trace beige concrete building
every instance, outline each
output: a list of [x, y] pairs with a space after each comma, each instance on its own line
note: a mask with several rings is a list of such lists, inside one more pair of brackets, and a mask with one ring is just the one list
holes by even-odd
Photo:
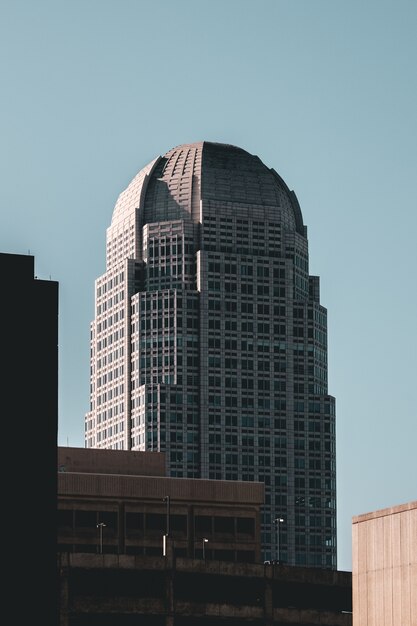
[[409, 503], [353, 517], [353, 561], [352, 566], [353, 626], [416, 626], [417, 622], [417, 500]]

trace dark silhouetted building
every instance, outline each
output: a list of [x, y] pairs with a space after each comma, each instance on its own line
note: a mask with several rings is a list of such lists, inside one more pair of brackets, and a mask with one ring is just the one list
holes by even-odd
[[335, 399], [327, 393], [327, 312], [320, 302], [319, 277], [310, 275], [307, 232], [297, 198], [275, 171], [266, 167], [260, 159], [235, 146], [204, 142], [177, 146], [142, 169], [118, 198], [107, 234], [107, 270], [96, 282], [95, 317], [91, 327], [91, 404], [85, 425], [86, 447], [166, 452], [169, 475], [176, 477], [265, 482], [265, 502], [262, 513], [262, 540], [264, 559], [278, 559], [288, 564], [336, 568]]
[[[51, 281], [37, 280], [34, 274], [34, 257], [0, 253], [0, 273], [2, 297], [0, 324], [2, 331], [2, 382], [3, 410], [2, 415], [3, 457], [8, 459], [7, 466], [10, 476], [4, 472], [4, 500], [7, 504], [8, 514], [3, 517], [4, 526], [3, 547], [7, 555], [4, 595], [13, 611], [12, 621], [29, 624], [42, 618], [43, 623], [54, 624], [56, 619], [55, 589], [56, 585], [56, 518], [57, 486], [56, 474], [57, 452], [58, 365], [58, 283]], [[20, 600], [11, 601], [16, 591]], [[22, 601], [22, 584], [24, 588], [24, 601]]]

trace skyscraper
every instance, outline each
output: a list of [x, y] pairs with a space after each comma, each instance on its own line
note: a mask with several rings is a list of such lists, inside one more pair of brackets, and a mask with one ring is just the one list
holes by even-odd
[[264, 557], [294, 564], [336, 568], [335, 403], [327, 388], [327, 310], [320, 305], [319, 278], [309, 275], [307, 231], [297, 199], [274, 169], [268, 169], [260, 159], [235, 146], [204, 142], [177, 146], [142, 169], [118, 198], [107, 234], [107, 271], [96, 282], [96, 316], [91, 327], [91, 406], [86, 418], [86, 447], [166, 451], [171, 476], [263, 481], [266, 489], [262, 539]]

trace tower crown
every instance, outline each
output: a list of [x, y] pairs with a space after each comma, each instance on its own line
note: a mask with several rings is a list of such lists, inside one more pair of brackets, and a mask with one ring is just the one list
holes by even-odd
[[203, 221], [201, 205], [207, 202], [225, 203], [229, 207], [240, 208], [245, 205], [255, 208], [276, 207], [277, 217], [283, 222], [288, 230], [294, 230], [305, 236], [302, 214], [295, 193], [291, 191], [283, 180], [273, 169], [269, 169], [259, 158], [234, 145], [208, 142], [198, 142], [178, 146], [152, 161], [137, 174], [128, 186], [120, 195], [115, 206], [112, 219], [112, 226], [118, 225], [138, 210], [142, 211], [141, 224], [188, 218], [195, 222]]

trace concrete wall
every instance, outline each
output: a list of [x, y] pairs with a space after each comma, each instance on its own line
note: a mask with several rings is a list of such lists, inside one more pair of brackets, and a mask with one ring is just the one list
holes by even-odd
[[58, 447], [58, 471], [62, 473], [112, 474], [122, 475], [149, 476], [165, 476], [165, 454], [158, 452], [139, 452], [115, 450], [75, 448], [71, 447]]
[[[216, 480], [173, 478], [146, 475], [140, 476], [126, 476], [107, 474], [90, 474], [83, 472], [78, 472], [59, 472], [58, 477], [58, 492], [60, 496], [85, 496], [131, 498], [141, 499], [146, 498], [161, 500], [164, 496], [168, 495], [178, 501], [192, 502], [227, 503], [239, 505], [250, 505], [260, 506], [264, 500], [264, 483], [256, 482], [226, 481]], [[126, 454], [148, 454], [152, 455], [157, 453], [128, 452]], [[96, 452], [87, 448], [86, 453]]]
[[352, 581], [353, 603], [353, 626], [416, 626], [417, 622], [417, 500], [410, 503], [359, 516], [353, 518], [353, 564]]
[[351, 573], [284, 566], [267, 566], [243, 563], [227, 563], [177, 558], [169, 552], [166, 558], [119, 555], [66, 554], [58, 554], [60, 597], [60, 626], [192, 626], [351, 626]]

